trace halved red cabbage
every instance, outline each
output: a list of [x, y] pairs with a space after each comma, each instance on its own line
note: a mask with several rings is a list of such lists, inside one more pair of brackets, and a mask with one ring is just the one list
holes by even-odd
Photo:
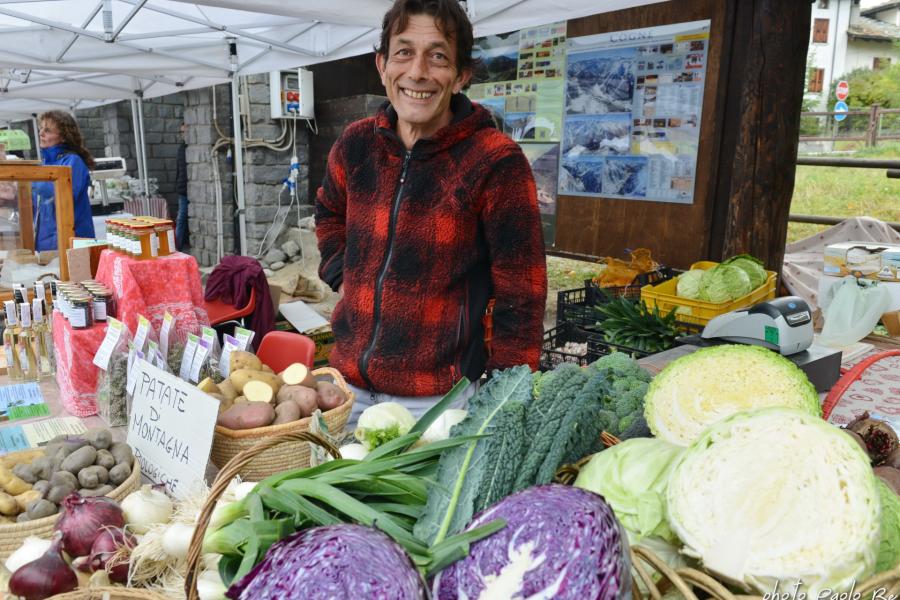
[[339, 524], [303, 530], [273, 545], [263, 560], [227, 591], [226, 596], [234, 600], [282, 600], [290, 598], [303, 598], [307, 600], [322, 600], [340, 598], [363, 598], [377, 600], [422, 600], [424, 596], [423, 582], [404, 550], [383, 532], [370, 527], [352, 524]]
[[631, 593], [630, 563], [627, 540], [612, 510], [602, 497], [586, 490], [556, 484], [529, 488], [502, 500], [473, 519], [467, 531], [497, 519], [504, 519], [508, 525], [496, 533], [471, 545], [469, 555], [440, 572], [431, 583], [435, 600], [494, 600], [513, 599], [546, 600], [612, 600], [628, 598]]

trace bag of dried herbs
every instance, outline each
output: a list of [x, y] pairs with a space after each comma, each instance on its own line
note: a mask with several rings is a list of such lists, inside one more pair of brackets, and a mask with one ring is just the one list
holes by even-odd
[[98, 379], [97, 396], [98, 414], [106, 421], [109, 426], [123, 426], [128, 424], [127, 380], [129, 361], [129, 344], [132, 340], [130, 332], [122, 323], [114, 319], [108, 319], [107, 333], [94, 359], [94, 364], [100, 368], [100, 373]]

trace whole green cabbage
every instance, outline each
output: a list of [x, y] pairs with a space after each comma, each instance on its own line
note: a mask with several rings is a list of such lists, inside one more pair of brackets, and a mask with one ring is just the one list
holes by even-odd
[[716, 303], [727, 302], [748, 294], [752, 289], [749, 277], [741, 268], [732, 265], [720, 264], [705, 272], [700, 283], [700, 300]]
[[689, 299], [700, 299], [701, 280], [706, 271], [699, 269], [693, 269], [680, 275], [677, 280], [676, 292], [677, 296]]
[[741, 254], [728, 259], [721, 264], [736, 266], [746, 272], [750, 280], [751, 288], [753, 290], [764, 284], [768, 276], [761, 261], [750, 255], [746, 254]]
[[881, 530], [882, 534], [877, 556], [876, 567], [876, 573], [882, 572], [892, 568], [900, 563], [900, 499], [896, 494], [880, 477], [877, 481], [882, 507]]
[[670, 542], [676, 542], [677, 538], [666, 521], [666, 494], [668, 478], [675, 461], [680, 455], [684, 448], [656, 438], [633, 438], [620, 443], [594, 455], [580, 471], [574, 485], [594, 492], [604, 497], [627, 532], [631, 543], [635, 543], [648, 536], [655, 536]]

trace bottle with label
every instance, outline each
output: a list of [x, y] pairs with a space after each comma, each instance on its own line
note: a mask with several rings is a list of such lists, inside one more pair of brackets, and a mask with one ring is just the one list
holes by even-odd
[[32, 327], [34, 338], [34, 345], [35, 353], [38, 363], [38, 369], [40, 377], [51, 376], [55, 374], [55, 355], [51, 333], [46, 321], [43, 316], [43, 309], [41, 300], [37, 298], [33, 300], [33, 318], [34, 322]]
[[9, 300], [4, 303], [6, 314], [6, 326], [3, 333], [3, 343], [7, 367], [7, 372], [8, 376], [11, 381], [21, 381], [23, 377], [19, 360], [17, 349], [16, 333], [18, 325], [14, 300]]
[[34, 333], [32, 329], [31, 306], [28, 302], [22, 302], [20, 306], [21, 329], [17, 338], [18, 352], [24, 381], [38, 381], [40, 377], [38, 361], [34, 350], [35, 346]]

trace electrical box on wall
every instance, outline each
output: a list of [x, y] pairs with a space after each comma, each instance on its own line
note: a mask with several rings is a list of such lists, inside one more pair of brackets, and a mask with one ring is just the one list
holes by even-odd
[[293, 118], [314, 119], [313, 73], [303, 68], [290, 71], [270, 71], [270, 98], [271, 116], [274, 119]]

